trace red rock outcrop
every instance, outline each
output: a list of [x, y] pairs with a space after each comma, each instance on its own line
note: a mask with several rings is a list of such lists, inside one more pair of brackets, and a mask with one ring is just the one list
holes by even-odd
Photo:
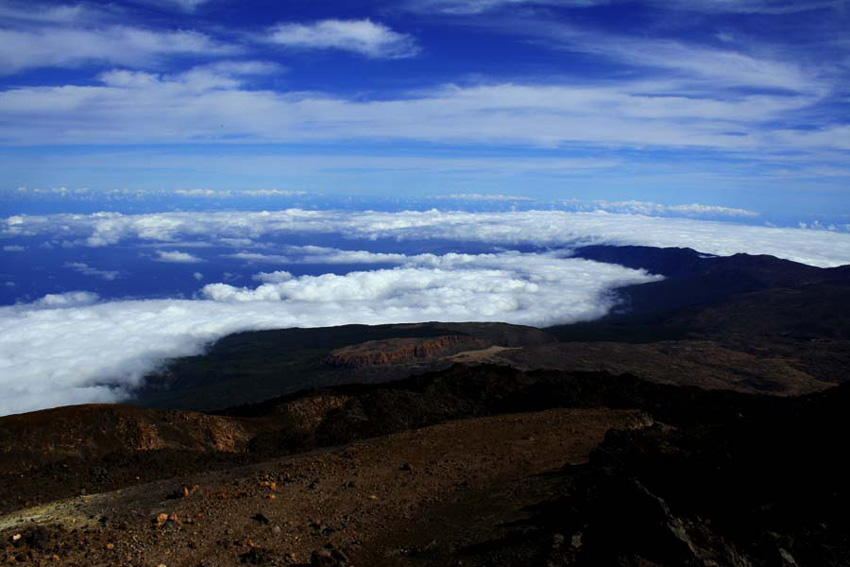
[[368, 366], [398, 364], [403, 364], [446, 356], [460, 351], [483, 346], [478, 340], [470, 337], [458, 335], [448, 335], [434, 338], [401, 338], [373, 341], [348, 346], [332, 351], [325, 361], [329, 366], [358, 368]]

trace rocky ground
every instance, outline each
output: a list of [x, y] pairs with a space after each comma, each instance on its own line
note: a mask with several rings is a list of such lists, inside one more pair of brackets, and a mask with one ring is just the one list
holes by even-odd
[[6, 545], [0, 555], [7, 563], [41, 565], [211, 566], [240, 564], [281, 565], [316, 562], [328, 549], [338, 550], [353, 565], [409, 565], [427, 559], [429, 564], [455, 564], [458, 552], [505, 534], [504, 524], [528, 519], [529, 507], [553, 495], [554, 480], [546, 476], [566, 464], [582, 464], [611, 428], [625, 429], [648, 425], [648, 416], [636, 410], [562, 409], [541, 412], [457, 421], [254, 466], [129, 487], [120, 491], [75, 498], [15, 512], [0, 519], [0, 529]]
[[[850, 384], [802, 397], [780, 398], [657, 384], [627, 376], [521, 371], [507, 367], [458, 365], [448, 370], [391, 384], [342, 388], [238, 408], [217, 419], [266, 424], [238, 450], [212, 446], [170, 450], [144, 449], [91, 453], [39, 464], [21, 462], [0, 484], [7, 512], [0, 518], [0, 562], [10, 564], [170, 566], [263, 565], [466, 565], [741, 567], [844, 566], [850, 558], [847, 479], [850, 469], [840, 450], [841, 433], [850, 425]], [[78, 495], [56, 498], [69, 488]]]

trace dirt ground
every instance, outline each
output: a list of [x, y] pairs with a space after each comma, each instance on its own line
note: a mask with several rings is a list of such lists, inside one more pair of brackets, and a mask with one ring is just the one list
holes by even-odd
[[598, 409], [557, 409], [548, 411], [456, 421], [327, 450], [271, 461], [263, 464], [131, 487], [117, 492], [85, 496], [19, 511], [0, 518], [1, 564], [88, 566], [213, 567], [229, 565], [477, 565], [474, 552], [460, 560], [464, 550], [501, 536], [507, 526], [529, 516], [529, 507], [548, 498], [554, 480], [545, 474], [567, 465], [584, 463], [609, 429], [626, 429], [647, 426], [650, 418], [638, 411]]

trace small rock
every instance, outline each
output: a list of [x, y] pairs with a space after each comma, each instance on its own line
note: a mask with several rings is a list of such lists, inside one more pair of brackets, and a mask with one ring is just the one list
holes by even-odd
[[107, 550], [114, 550], [115, 546], [113, 543], [107, 543], [105, 547], [106, 547]]
[[400, 470], [405, 471], [411, 471], [412, 469], [411, 465], [407, 462], [405, 462], [401, 465]]
[[576, 549], [580, 549], [582, 545], [582, 534], [581, 532], [577, 532], [572, 536], [571, 541], [571, 546]]
[[249, 551], [240, 555], [240, 560], [242, 564], [263, 565], [272, 564], [273, 559], [268, 551], [258, 547], [252, 547]]
[[345, 567], [350, 566], [349, 558], [341, 551], [332, 546], [329, 546], [324, 549], [314, 550], [311, 555], [310, 565], [314, 567]]
[[267, 517], [260, 513], [258, 513], [254, 515], [253, 514], [252, 519], [258, 522], [263, 525], [267, 525], [271, 522], [270, 521]]
[[557, 549], [561, 547], [565, 540], [565, 537], [561, 534], [557, 534], [557, 533], [553, 535], [552, 541], [552, 545], [554, 549]]
[[798, 567], [798, 564], [792, 555], [786, 550], [782, 548], [779, 548], [779, 553], [783, 562], [783, 567]]
[[379, 499], [378, 495], [374, 494], [372, 494], [368, 496], [369, 501], [370, 500], [375, 501], [379, 500]]

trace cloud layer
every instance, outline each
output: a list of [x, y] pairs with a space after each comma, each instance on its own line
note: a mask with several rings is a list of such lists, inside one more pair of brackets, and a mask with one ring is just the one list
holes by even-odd
[[601, 212], [530, 211], [476, 213], [457, 211], [351, 212], [289, 209], [275, 212], [194, 212], [124, 215], [117, 213], [98, 213], [90, 215], [17, 215], [0, 220], [0, 238], [38, 237], [51, 238], [63, 246], [107, 246], [134, 239], [160, 243], [178, 243], [183, 240], [260, 239], [279, 238], [295, 234], [334, 234], [353, 239], [386, 239], [412, 241], [444, 240], [505, 245], [533, 245], [547, 247], [572, 247], [583, 244], [600, 243], [693, 248], [706, 253], [725, 255], [738, 253], [767, 254], [815, 266], [831, 267], [850, 263], [850, 235], [841, 233], [755, 226], [682, 218], [665, 218]]
[[645, 273], [616, 266], [547, 254], [508, 252], [500, 254], [411, 257], [405, 265], [390, 269], [335, 275], [293, 277], [285, 272], [264, 275], [257, 288], [239, 288], [220, 283], [203, 286], [203, 300], [166, 300], [98, 302], [95, 294], [80, 292], [48, 296], [33, 304], [0, 308], [0, 386], [3, 390], [0, 415], [72, 403], [116, 401], [126, 397], [148, 371], [166, 358], [197, 353], [210, 341], [233, 332], [258, 329], [425, 321], [502, 321], [540, 326], [604, 316], [614, 302], [608, 291], [614, 287], [657, 279]]
[[[253, 271], [256, 285], [241, 287], [196, 274], [198, 300], [168, 300], [100, 301], [96, 295], [85, 291], [49, 295], [33, 303], [0, 308], [0, 413], [12, 413], [71, 403], [120, 400], [128, 395], [146, 373], [167, 358], [200, 352], [205, 344], [227, 334], [252, 329], [424, 321], [500, 321], [541, 326], [600, 317], [612, 307], [611, 289], [655, 278], [639, 271], [569, 257], [571, 247], [592, 243], [686, 246], [711, 254], [766, 253], [818, 266], [850, 264], [850, 235], [832, 232], [747, 226], [738, 224], [599, 212], [530, 211], [505, 213], [308, 211], [295, 209], [275, 212], [224, 212], [15, 216], [0, 220], [0, 241], [74, 251], [75, 247], [154, 245], [158, 259], [184, 262], [203, 260], [214, 266], [215, 255], [242, 261]], [[385, 240], [408, 243], [419, 250], [447, 245], [485, 244], [509, 251], [477, 254], [390, 253], [366, 249]], [[343, 275], [333, 273], [297, 276], [274, 268], [301, 264], [359, 267]], [[323, 246], [286, 244], [287, 240], [319, 240], [330, 235], [346, 239], [362, 248], [345, 250]], [[89, 275], [104, 277], [112, 274], [77, 261], [65, 267]], [[511, 251], [512, 247], [539, 247], [537, 252]]]

